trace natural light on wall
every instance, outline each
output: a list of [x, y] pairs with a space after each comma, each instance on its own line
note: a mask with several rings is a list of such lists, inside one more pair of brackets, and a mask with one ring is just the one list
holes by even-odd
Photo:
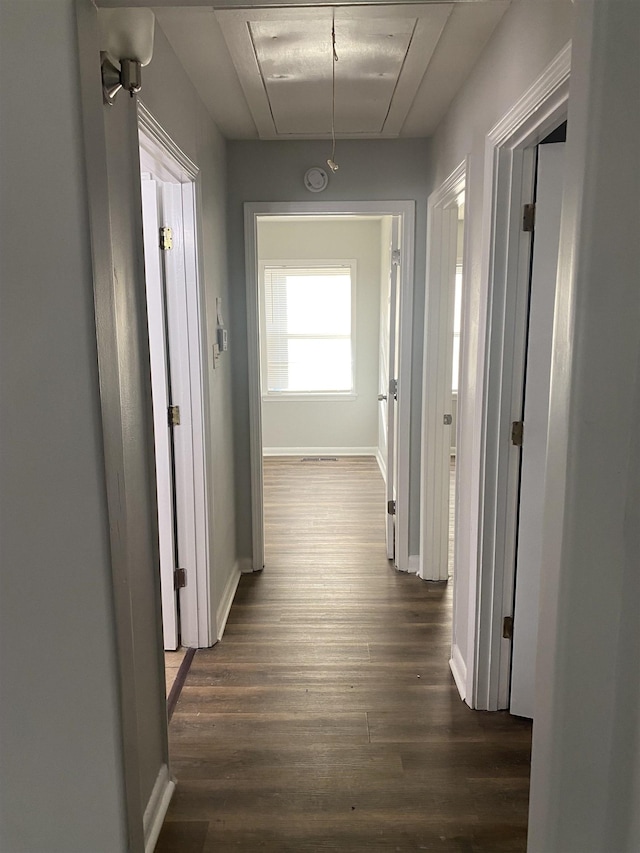
[[334, 266], [295, 267], [288, 265], [264, 265], [261, 278], [262, 360], [263, 391], [267, 396], [353, 393], [352, 318], [353, 285], [352, 264], [342, 264]]

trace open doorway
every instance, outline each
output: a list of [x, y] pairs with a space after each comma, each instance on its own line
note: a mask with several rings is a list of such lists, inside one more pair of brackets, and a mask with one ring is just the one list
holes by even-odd
[[[252, 490], [254, 570], [264, 567], [264, 481], [263, 458], [284, 457], [312, 460], [316, 464], [346, 456], [376, 458], [387, 485], [387, 498], [380, 506], [381, 518], [393, 516], [387, 524], [387, 553], [398, 569], [408, 570], [408, 500], [410, 395], [401, 391], [410, 387], [411, 353], [412, 287], [402, 285], [413, 280], [414, 205], [405, 201], [325, 204], [245, 204], [252, 437]], [[398, 335], [383, 342], [380, 334], [383, 294], [386, 305], [387, 334]], [[311, 296], [306, 304], [300, 297], [301, 292]], [[381, 417], [385, 420], [384, 430], [378, 429]]]
[[198, 169], [165, 134], [141, 103], [138, 107], [145, 278], [152, 396], [162, 620], [169, 710], [178, 698], [174, 687], [184, 676], [196, 648], [209, 645], [208, 568], [209, 543], [206, 480], [201, 311], [196, 237], [197, 229], [196, 184]]
[[337, 478], [345, 468], [360, 470], [356, 460], [377, 464], [386, 483], [387, 499], [380, 503], [380, 519], [385, 518], [387, 557], [396, 563], [395, 503], [397, 492], [397, 403], [398, 331], [400, 216], [364, 215], [260, 216], [257, 223], [261, 414], [265, 483], [270, 483], [278, 469], [293, 474], [290, 463], [304, 466], [311, 478], [322, 466], [323, 476], [332, 470]]

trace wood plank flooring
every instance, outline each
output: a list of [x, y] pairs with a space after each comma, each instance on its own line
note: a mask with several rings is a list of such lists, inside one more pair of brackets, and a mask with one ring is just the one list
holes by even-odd
[[467, 853], [513, 853], [525, 850], [531, 728], [527, 722], [504, 713], [473, 712], [459, 699], [449, 671], [451, 589], [393, 571], [384, 555], [383, 484], [374, 459], [354, 458], [328, 462], [304, 462], [294, 459], [265, 459], [266, 567], [261, 574], [243, 575], [222, 642], [196, 654], [170, 726], [171, 769], [179, 781], [157, 847], [157, 853], [255, 853], [265, 853], [452, 851]]

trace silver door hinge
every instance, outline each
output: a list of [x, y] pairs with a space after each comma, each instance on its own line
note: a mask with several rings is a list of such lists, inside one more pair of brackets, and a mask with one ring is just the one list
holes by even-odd
[[396, 379], [390, 379], [389, 384], [389, 396], [392, 396], [396, 401], [398, 398], [398, 383]]
[[395, 515], [396, 513], [396, 501], [394, 500], [390, 500], [387, 504], [387, 513], [390, 515]]
[[517, 421], [512, 423], [511, 436], [511, 441], [513, 446], [519, 447], [523, 447], [523, 441], [524, 421]]
[[171, 227], [165, 226], [160, 228], [160, 250], [166, 251], [172, 249], [173, 245], [172, 240], [172, 231]]
[[503, 622], [503, 638], [509, 640], [513, 638], [513, 616], [505, 616]]
[[394, 249], [392, 252], [392, 262], [395, 266], [399, 266], [401, 262], [401, 253], [399, 249]]
[[176, 405], [172, 405], [168, 407], [168, 418], [169, 426], [174, 427], [180, 424], [180, 407]]
[[525, 204], [523, 208], [522, 230], [525, 232], [533, 232], [535, 227], [535, 221], [536, 207], [535, 202], [531, 204]]
[[443, 424], [446, 425], [452, 425], [453, 421], [453, 418], [452, 414], [444, 414], [443, 419]]
[[174, 572], [174, 589], [180, 589], [186, 587], [186, 570], [183, 568], [177, 568]]

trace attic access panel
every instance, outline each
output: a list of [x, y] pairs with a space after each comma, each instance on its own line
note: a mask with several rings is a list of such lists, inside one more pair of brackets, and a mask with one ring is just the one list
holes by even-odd
[[[269, 9], [223, 10], [216, 13], [261, 139], [321, 137], [330, 135], [332, 100], [332, 60], [331, 37], [332, 11], [329, 7], [300, 9]], [[453, 6], [449, 3], [431, 6], [392, 6], [335, 9], [336, 44], [339, 61], [335, 63], [336, 85], [336, 132], [342, 136], [398, 136]]]

